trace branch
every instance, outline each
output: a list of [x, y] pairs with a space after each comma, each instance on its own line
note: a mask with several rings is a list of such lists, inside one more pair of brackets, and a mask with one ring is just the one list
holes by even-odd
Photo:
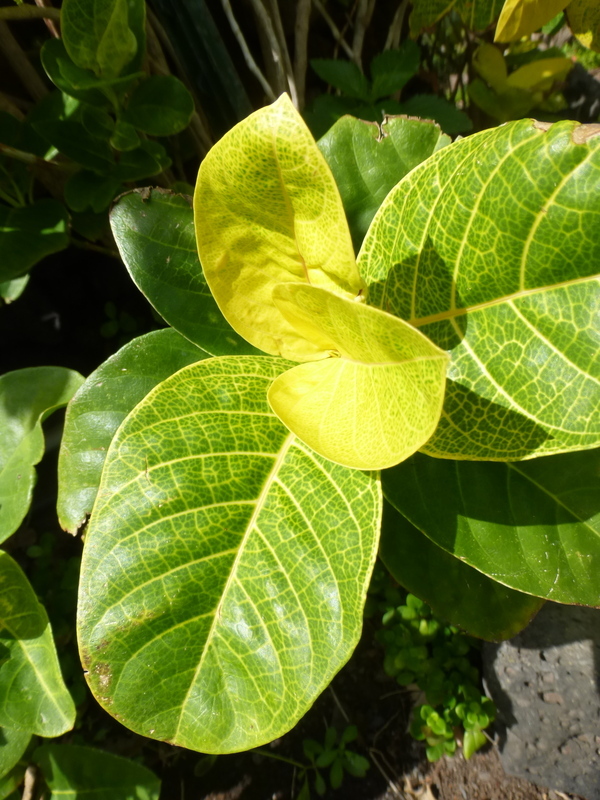
[[23, 4], [18, 6], [10, 7], [4, 7], [0, 8], [0, 20], [18, 20], [45, 19], [60, 22], [60, 9], [48, 7], [41, 7]]
[[301, 111], [305, 104], [305, 89], [306, 85], [308, 38], [311, 7], [311, 0], [298, 0], [296, 13], [295, 32], [295, 53], [294, 74], [298, 99], [298, 107]]
[[344, 50], [352, 62], [355, 60], [353, 51], [344, 39], [343, 35], [337, 27], [320, 0], [312, 0], [313, 4], [321, 14], [323, 18], [329, 27], [336, 41]]
[[[38, 101], [48, 94], [48, 90], [43, 81], [34, 68], [23, 50], [9, 29], [5, 21], [0, 20], [0, 49], [14, 69], [16, 75], [27, 90], [31, 96], [33, 100]], [[22, 7], [17, 7], [17, 10]]]
[[279, 8], [278, 4], [278, 0], [267, 0], [271, 8], [271, 13], [274, 23], [275, 34], [278, 40], [280, 53], [283, 59], [283, 66], [287, 83], [292, 101], [295, 107], [299, 110], [299, 102], [295, 78], [285, 36]]
[[402, 0], [399, 5], [394, 15], [384, 47], [384, 50], [399, 48], [401, 33], [408, 4], [408, 0]]
[[270, 101], [275, 101], [276, 97], [273, 90], [258, 66], [255, 61], [249, 49], [242, 32], [233, 14], [229, 0], [221, 0], [222, 5], [229, 22], [231, 28], [239, 44], [248, 67], [258, 80]]
[[353, 59], [358, 66], [362, 69], [362, 51], [364, 43], [364, 39], [366, 31], [370, 23], [374, 10], [376, 0], [360, 0], [357, 12], [352, 46], [353, 54]]

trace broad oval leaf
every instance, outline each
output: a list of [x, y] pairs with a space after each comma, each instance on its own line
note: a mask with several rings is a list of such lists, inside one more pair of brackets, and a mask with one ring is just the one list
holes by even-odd
[[356, 265], [350, 236], [341, 200], [333, 177], [309, 130], [287, 96], [283, 95], [275, 103], [254, 113], [237, 125], [214, 146], [201, 164], [194, 197], [194, 212], [198, 250], [208, 284], [226, 319], [244, 338], [263, 351], [298, 361], [314, 358], [315, 348], [298, 335], [273, 304], [272, 291], [277, 283], [295, 281], [320, 286], [350, 297], [358, 295], [363, 287]]
[[379, 483], [376, 476], [330, 464], [295, 439], [269, 409], [265, 396], [270, 383], [290, 363], [262, 356], [213, 358], [185, 368], [158, 386], [131, 413], [113, 439], [84, 545], [78, 614], [80, 649], [89, 684], [100, 703], [121, 722], [141, 734], [207, 753], [240, 751], [271, 740], [293, 726], [350, 655], [360, 635], [363, 603], [376, 552], [380, 515]]
[[38, 601], [33, 589], [21, 569], [9, 555], [0, 551], [0, 649], [3, 657], [0, 666], [0, 725], [46, 737], [58, 736], [71, 729], [75, 721], [75, 706], [62, 678], [49, 622], [45, 609]]
[[447, 355], [419, 332], [401, 320], [377, 309], [333, 294], [326, 290], [301, 284], [280, 284], [274, 291], [274, 300], [284, 316], [306, 338], [320, 348], [323, 359], [302, 364], [282, 374], [273, 382], [268, 395], [270, 405], [287, 427], [317, 452], [336, 463], [359, 469], [379, 469], [397, 464], [419, 449], [434, 431], [439, 419], [444, 395]]
[[2, 260], [0, 264], [0, 283], [10, 281], [22, 275], [47, 255], [64, 250], [69, 244], [68, 221], [68, 211], [61, 202], [51, 199], [45, 199], [21, 208], [11, 208], [0, 204], [0, 246], [2, 254]]
[[70, 57], [77, 66], [92, 70], [96, 75], [109, 78], [117, 77], [134, 59], [138, 51], [139, 43], [134, 31], [130, 26], [130, 18], [132, 10], [134, 21], [144, 12], [139, 10], [145, 5], [143, 0], [64, 0], [61, 11], [61, 25], [65, 47]]
[[344, 116], [336, 122], [317, 143], [332, 172], [341, 196], [354, 244], [358, 250], [376, 212], [391, 189], [411, 170], [435, 152], [450, 143], [450, 138], [441, 132], [439, 126], [430, 121], [389, 116], [382, 125], [348, 116]]
[[[32, 736], [32, 732], [13, 729], [14, 728], [0, 727], [0, 780], [4, 779], [18, 763], [26, 750]], [[2, 786], [0, 783], [0, 795]]]
[[489, 641], [499, 641], [511, 638], [525, 628], [543, 604], [543, 600], [511, 589], [492, 579], [444, 550], [422, 533], [390, 504], [385, 502], [379, 555], [388, 570], [401, 585], [431, 606], [437, 615], [470, 634]]
[[113, 206], [110, 216], [111, 227], [122, 258], [134, 282], [165, 320], [193, 343], [212, 355], [250, 354], [258, 352], [235, 332], [224, 318], [209, 290], [198, 257], [195, 239], [193, 212], [189, 199], [160, 189], [141, 189], [122, 195]]
[[451, 354], [445, 403], [440, 424], [424, 450], [437, 457], [507, 460], [597, 446], [600, 441], [599, 279], [600, 237], [600, 128], [567, 122], [549, 125], [523, 120], [481, 133], [447, 147], [411, 172], [388, 196], [371, 226], [358, 260], [373, 303], [411, 322]]
[[419, 454], [382, 475], [385, 497], [421, 531], [440, 547], [490, 577], [514, 589], [557, 602], [600, 606], [600, 450], [591, 450], [508, 464], [446, 461]]
[[67, 410], [58, 464], [59, 487], [57, 509], [61, 526], [71, 533], [75, 534], [92, 510], [108, 448], [116, 431], [129, 412], [158, 384], [183, 367], [206, 358], [207, 354], [192, 344], [171, 328], [145, 334], [128, 343], [90, 375], [72, 399]]
[[600, 53], [600, 7], [595, 0], [571, 0], [566, 10], [567, 20], [572, 32], [584, 46]]
[[29, 508], [36, 476], [34, 467], [41, 459], [44, 451], [43, 420], [53, 411], [67, 404], [84, 380], [79, 373], [59, 367], [35, 367], [10, 372], [0, 377], [0, 541], [4, 541], [18, 528]]
[[52, 793], [51, 797], [66, 800], [83, 800], [90, 795], [96, 800], [158, 800], [161, 786], [160, 781], [155, 774], [145, 767], [129, 759], [89, 747], [61, 743], [44, 745], [33, 752], [33, 760], [41, 768], [44, 778]]
[[536, 31], [551, 20], [569, 4], [570, 0], [506, 0], [499, 18], [495, 34], [495, 41], [506, 42], [516, 41]]
[[189, 123], [194, 111], [194, 100], [182, 82], [172, 75], [154, 75], [141, 82], [132, 93], [125, 113], [122, 118], [137, 129], [154, 136], [170, 136], [183, 130]]

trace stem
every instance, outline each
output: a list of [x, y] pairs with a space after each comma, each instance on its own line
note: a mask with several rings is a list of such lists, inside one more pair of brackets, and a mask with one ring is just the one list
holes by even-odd
[[386, 41], [384, 46], [384, 50], [395, 49], [399, 47], [401, 33], [408, 4], [408, 0], [402, 0], [399, 5], [394, 15]]
[[223, 8], [235, 37], [238, 41], [248, 68], [253, 73], [260, 83], [265, 93], [270, 101], [276, 101], [275, 93], [256, 63], [251, 53], [241, 30], [233, 14], [229, 0], [221, 0]]
[[49, 165], [55, 167], [61, 171], [69, 173], [78, 170], [77, 166], [73, 164], [63, 163], [50, 160], [46, 160], [30, 153], [0, 143], [0, 154], [33, 166]]
[[10, 7], [4, 7], [0, 8], [0, 20], [17, 20], [46, 19], [54, 21], [60, 21], [60, 9], [56, 9], [51, 7], [41, 7], [23, 4], [25, 5]]
[[278, 41], [280, 50], [283, 60], [283, 67], [289, 89], [290, 96], [295, 107], [299, 110], [299, 102], [294, 73], [285, 36], [278, 3], [278, 0], [268, 0], [271, 10], [271, 14], [273, 18], [275, 34]]
[[89, 242], [73, 238], [69, 239], [71, 245], [79, 249], [91, 251], [106, 255], [121, 261], [121, 257], [118, 251]]
[[260, 748], [256, 748], [251, 752], [257, 753], [266, 757], [283, 762], [295, 767], [304, 771], [309, 768], [307, 765], [301, 763], [287, 757], [274, 754]]
[[294, 74], [298, 99], [298, 107], [301, 111], [305, 104], [305, 90], [306, 84], [308, 39], [311, 5], [311, 0], [298, 0], [296, 12], [295, 33], [295, 53]]
[[353, 59], [362, 71], [362, 51], [364, 43], [364, 39], [366, 31], [370, 23], [374, 9], [376, 0], [360, 0], [357, 12], [353, 40], [352, 48], [354, 56]]
[[344, 50], [350, 59], [350, 60], [354, 61], [354, 53], [348, 44], [321, 2], [321, 0], [312, 0], [313, 5], [316, 7], [329, 27], [336, 41]]
[[[48, 89], [34, 68], [23, 50], [10, 31], [6, 23], [0, 19], [0, 49], [4, 54], [18, 77], [31, 96], [33, 100], [38, 101], [48, 94]], [[23, 6], [14, 9], [19, 10]]]

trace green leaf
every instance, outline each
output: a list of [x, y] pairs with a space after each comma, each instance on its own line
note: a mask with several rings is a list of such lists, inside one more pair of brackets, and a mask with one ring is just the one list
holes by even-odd
[[[499, 641], [513, 637], [528, 625], [543, 603], [540, 599], [513, 590], [490, 578], [444, 550], [422, 533], [394, 508], [388, 501], [384, 506], [382, 531], [379, 555], [392, 576], [409, 591], [426, 601], [438, 616], [474, 636], [491, 641]], [[383, 488], [393, 499], [396, 495], [396, 481], [403, 476], [396, 477], [396, 469], [382, 473]], [[421, 458], [418, 454], [413, 459]]]
[[50, 626], [45, 609], [38, 601], [32, 588], [21, 569], [9, 555], [0, 551], [0, 651], [2, 655], [0, 666], [0, 720], [3, 726], [47, 737], [59, 736], [72, 728], [75, 721], [75, 706], [62, 678]]
[[600, 8], [595, 0], [570, 0], [566, 13], [567, 19], [572, 32], [584, 47], [600, 52]]
[[129, 12], [130, 2], [126, 0], [64, 0], [61, 12], [61, 23], [64, 45], [72, 61], [79, 67], [90, 70], [98, 76], [112, 78], [119, 76], [133, 60], [138, 50], [138, 41], [134, 32], [129, 25]]
[[0, 205], [0, 247], [2, 254], [0, 265], [0, 281], [4, 283], [19, 277], [46, 256], [66, 248], [69, 243], [67, 211], [61, 202], [51, 199], [44, 199], [26, 207], [16, 208]]
[[334, 179], [309, 131], [287, 96], [283, 95], [275, 103], [254, 113], [236, 126], [214, 146], [201, 164], [194, 199], [194, 215], [198, 249], [207, 282], [226, 319], [247, 341], [266, 352], [299, 360], [314, 357], [315, 347], [298, 335], [271, 300], [273, 288], [277, 283], [293, 281], [313, 284], [350, 297], [360, 294], [362, 287], [341, 200]]
[[110, 220], [113, 233], [122, 258], [133, 280], [161, 316], [186, 338], [212, 355], [239, 354], [250, 354], [258, 352], [235, 332], [224, 318], [209, 290], [198, 258], [195, 238], [193, 213], [189, 199], [160, 189], [136, 190], [120, 197], [111, 210]]
[[444, 411], [438, 429], [423, 451], [438, 457], [507, 460], [597, 446], [600, 441], [598, 336], [595, 315], [599, 297], [600, 229], [600, 139], [595, 128], [564, 121], [551, 126], [526, 120], [470, 136], [440, 151], [410, 173], [386, 198], [372, 224], [358, 259], [368, 289], [370, 302], [410, 322], [451, 354]]
[[466, 113], [460, 110], [443, 98], [435, 95], [416, 95], [400, 104], [402, 113], [407, 115], [420, 117], [424, 120], [430, 119], [437, 123], [445, 134], [453, 135], [472, 130], [472, 122]]
[[29, 280], [29, 275], [25, 275], [25, 276], [7, 281], [0, 282], [0, 298], [7, 304], [11, 303], [18, 299], [25, 289]]
[[89, 170], [81, 170], [70, 177], [65, 186], [65, 200], [71, 210], [78, 212], [90, 210], [96, 214], [107, 210], [112, 200], [118, 193], [122, 185], [121, 181], [109, 175], [99, 175]]
[[72, 97], [97, 107], [104, 108], [110, 107], [111, 103], [109, 97], [103, 90], [117, 88], [123, 89], [136, 77], [130, 75], [114, 78], [98, 77], [91, 71], [77, 66], [71, 59], [66, 50], [62, 39], [51, 38], [44, 42], [40, 52], [41, 63], [47, 75], [54, 85], [64, 93]]
[[437, 126], [425, 121], [400, 118], [389, 118], [381, 125], [346, 116], [338, 120], [325, 136], [319, 140], [318, 145], [334, 175], [342, 200], [355, 247], [358, 250], [373, 218], [380, 205], [393, 187], [410, 171], [434, 152], [450, 143], [449, 137], [443, 135]]
[[495, 41], [506, 42], [516, 41], [535, 32], [552, 19], [568, 5], [571, 0], [505, 0], [498, 22], [495, 34]]
[[373, 58], [370, 67], [372, 81], [371, 100], [389, 96], [401, 90], [411, 77], [418, 72], [420, 60], [420, 50], [417, 44], [411, 40], [405, 40], [399, 49], [384, 51]]
[[449, 12], [455, 4], [457, 0], [413, 0], [412, 5], [412, 9], [409, 21], [410, 25], [410, 34], [412, 38], [417, 38], [423, 30], [430, 28]]
[[139, 84], [132, 94], [123, 118], [137, 129], [154, 136], [170, 136], [183, 130], [189, 123], [194, 110], [193, 98], [182, 82], [172, 75], [157, 76], [150, 77]]
[[483, 31], [496, 21], [502, 10], [505, 0], [456, 0], [454, 8], [460, 15], [463, 21], [468, 28], [473, 31]]
[[268, 408], [265, 395], [271, 382], [288, 364], [277, 358], [247, 356], [209, 359], [181, 370], [154, 389], [127, 418], [111, 444], [84, 548], [78, 614], [80, 650], [90, 687], [101, 704], [127, 726], [144, 735], [207, 753], [240, 751], [268, 742], [293, 726], [352, 653], [360, 635], [366, 590], [376, 553], [380, 512], [379, 483], [374, 475], [338, 467], [320, 458], [290, 435]]
[[0, 778], [0, 800], [21, 800], [23, 794], [17, 789], [23, 784], [26, 768], [26, 764], [19, 764], [3, 778]]
[[464, 735], [463, 742], [463, 751], [465, 759], [470, 759], [472, 755], [486, 744], [488, 740], [481, 730], [467, 730]]
[[[414, 525], [437, 545], [491, 578], [517, 590], [558, 602], [600, 606], [600, 450], [590, 450], [507, 464], [438, 460], [420, 454], [383, 474], [385, 497]], [[437, 499], [435, 504], [427, 500], [433, 496]]]
[[101, 800], [158, 800], [160, 792], [160, 781], [150, 770], [131, 760], [92, 748], [61, 743], [57, 745], [47, 744], [37, 749], [33, 755], [35, 761], [40, 767], [51, 792], [51, 798], [63, 798], [67, 800], [81, 800], [89, 795]]
[[447, 355], [416, 330], [399, 319], [379, 310], [334, 294], [323, 289], [298, 283], [277, 285], [273, 294], [277, 307], [293, 327], [320, 350], [316, 360], [299, 365], [279, 376], [272, 384], [268, 397], [270, 405], [285, 425], [314, 450], [336, 463], [359, 469], [379, 469], [399, 463], [420, 448], [432, 434], [438, 422], [444, 395]]
[[4, 727], [0, 727], [0, 779], [5, 778], [19, 761], [25, 752], [32, 736], [31, 732]]
[[38, 103], [29, 118], [34, 130], [61, 153], [76, 162], [98, 173], [108, 172], [114, 165], [114, 159], [108, 143], [108, 133], [102, 129], [98, 130], [98, 135], [91, 134], [80, 119], [81, 111], [81, 102], [60, 92], [53, 92]]
[[122, 181], [128, 182], [141, 180], [159, 174], [171, 165], [171, 160], [165, 149], [159, 142], [141, 139], [139, 147], [120, 153], [119, 162], [112, 172], [115, 177]]
[[310, 63], [315, 72], [325, 81], [348, 97], [356, 98], [368, 103], [371, 99], [371, 88], [368, 80], [355, 63], [338, 59], [312, 59]]
[[165, 329], [147, 334], [132, 340], [91, 374], [73, 398], [67, 410], [58, 466], [59, 479], [58, 508], [59, 522], [64, 529], [74, 534], [92, 511], [107, 451], [114, 434], [127, 415], [155, 386], [180, 369], [205, 358], [206, 354], [173, 330]]
[[110, 140], [111, 146], [120, 151], [124, 152], [133, 150], [140, 145], [140, 139], [134, 127], [122, 119], [117, 119], [113, 134]]
[[4, 541], [18, 528], [28, 510], [36, 477], [34, 467], [40, 460], [44, 451], [44, 439], [41, 424], [55, 409], [65, 406], [83, 381], [83, 377], [74, 371], [57, 367], [36, 367], [7, 373], [0, 377], [0, 541]]

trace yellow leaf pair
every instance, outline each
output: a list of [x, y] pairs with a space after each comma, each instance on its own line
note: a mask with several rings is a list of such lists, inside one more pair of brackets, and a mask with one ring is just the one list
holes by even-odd
[[397, 464], [421, 447], [432, 434], [440, 417], [444, 393], [447, 354], [406, 322], [364, 303], [364, 286], [357, 267], [341, 199], [330, 170], [298, 113], [284, 94], [276, 103], [255, 113], [236, 126], [210, 151], [200, 168], [194, 199], [195, 224], [199, 255], [209, 287], [225, 317], [236, 331], [263, 351], [302, 363], [274, 380], [268, 396], [272, 408], [286, 426], [313, 449], [334, 462], [360, 469], [377, 469]]

